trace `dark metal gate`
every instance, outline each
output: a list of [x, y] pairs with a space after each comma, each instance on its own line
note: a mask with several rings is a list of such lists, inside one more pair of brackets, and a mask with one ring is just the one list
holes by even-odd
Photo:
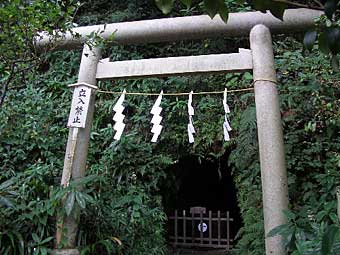
[[180, 213], [175, 209], [174, 215], [169, 217], [169, 224], [170, 222], [169, 233], [170, 243], [175, 247], [199, 247], [224, 249], [228, 251], [232, 248], [230, 234], [230, 222], [233, 221], [228, 212], [223, 212], [219, 211], [215, 212], [209, 211], [206, 214], [206, 208], [202, 207], [192, 207], [189, 214], [184, 210]]

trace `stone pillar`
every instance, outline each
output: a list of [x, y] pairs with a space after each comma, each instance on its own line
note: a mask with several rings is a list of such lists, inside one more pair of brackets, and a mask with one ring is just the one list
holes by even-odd
[[[93, 118], [95, 99], [95, 95], [92, 95], [90, 100], [85, 128], [70, 128], [66, 150], [61, 185], [63, 186], [67, 186], [71, 178], [74, 182], [85, 176], [85, 172], [90, 134]], [[76, 255], [80, 253], [75, 249], [76, 243], [79, 219], [80, 209], [75, 203], [73, 210], [70, 215], [58, 219], [57, 226], [56, 244], [57, 246], [63, 245], [62, 250], [56, 250], [55, 254], [72, 255]], [[92, 85], [96, 85], [96, 77], [97, 65], [101, 57], [101, 52], [99, 48], [84, 45], [78, 77], [78, 84], [83, 82]]]
[[268, 234], [273, 228], [286, 222], [283, 211], [288, 209], [288, 198], [287, 175], [285, 163], [285, 156], [283, 140], [283, 136], [278, 94], [276, 84], [276, 74], [274, 64], [274, 59], [271, 36], [269, 29], [263, 25], [257, 25], [250, 31], [250, 43], [253, 59], [253, 73], [255, 92], [256, 113], [260, 159], [263, 199], [264, 223], [265, 233], [266, 255], [286, 255], [282, 242], [281, 236], [267, 237]]

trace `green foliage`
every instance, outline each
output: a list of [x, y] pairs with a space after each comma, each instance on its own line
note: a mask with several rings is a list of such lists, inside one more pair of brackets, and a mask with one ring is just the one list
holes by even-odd
[[[329, 16], [326, 12], [326, 15], [321, 16], [316, 23], [316, 28], [314, 31], [306, 32], [304, 42], [306, 48], [310, 50], [315, 42], [318, 42], [318, 47], [321, 52], [327, 55], [331, 55], [331, 63], [334, 70], [339, 71], [339, 62], [338, 55], [340, 52], [340, 23], [335, 19], [333, 15]], [[327, 0], [326, 4], [329, 2]]]
[[13, 203], [11, 202], [12, 196], [13, 198], [16, 194], [16, 192], [11, 190], [13, 184], [14, 184], [12, 179], [11, 179], [4, 182], [0, 185], [0, 205], [6, 207], [13, 207]]
[[304, 219], [305, 216], [299, 212], [295, 213], [288, 211], [286, 213], [288, 223], [275, 228], [268, 234], [269, 238], [280, 234], [283, 238], [283, 244], [287, 251], [294, 255], [300, 255], [319, 254], [323, 255], [338, 254], [340, 251], [340, 239], [338, 222], [333, 223], [330, 225], [325, 224], [325, 222], [318, 223], [313, 219], [313, 215], [308, 215], [309, 220]]
[[155, 0], [155, 2], [158, 8], [160, 8], [164, 14], [166, 14], [170, 13], [173, 7], [174, 1], [175, 0]]
[[305, 34], [303, 42], [306, 49], [311, 50], [312, 50], [314, 44], [317, 38], [317, 32], [315, 31], [309, 31]]
[[287, 5], [284, 1], [280, 2], [279, 1], [263, 0], [255, 0], [254, 3], [254, 8], [264, 13], [268, 10], [270, 11], [272, 15], [281, 20], [283, 20], [283, 16], [284, 12], [287, 7]]
[[247, 107], [243, 112], [240, 119], [240, 126], [237, 139], [237, 145], [230, 155], [230, 163], [234, 168], [233, 173], [234, 179], [238, 192], [238, 200], [242, 218], [244, 225], [240, 230], [238, 234], [240, 238], [238, 242], [238, 247], [240, 254], [254, 254], [259, 255], [264, 253], [264, 240], [259, 236], [264, 236], [263, 224], [262, 201], [260, 167], [258, 157], [257, 131], [256, 124], [254, 101], [253, 95], [249, 95], [247, 98]]
[[[27, 72], [26, 77], [29, 82], [23, 84], [20, 76], [13, 79], [11, 85], [17, 88], [14, 90], [10, 90], [5, 104], [1, 109], [0, 114], [1, 121], [0, 126], [0, 152], [1, 170], [0, 181], [2, 189], [0, 197], [8, 200], [12, 206], [0, 206], [0, 254], [46, 254], [53, 245], [53, 237], [55, 233], [55, 217], [61, 201], [53, 199], [54, 186], [59, 184], [59, 177], [68, 129], [62, 124], [68, 113], [67, 107], [70, 93], [62, 87], [60, 81], [69, 82], [69, 75], [73, 73], [70, 63], [78, 64], [73, 58], [72, 61], [60, 65], [56, 64], [56, 70], [62, 66], [61, 71], [52, 71], [46, 75], [37, 73]], [[69, 53], [59, 59], [63, 61], [72, 56], [77, 58], [77, 54]], [[55, 104], [51, 104], [54, 100]]]
[[53, 227], [53, 217], [56, 211], [52, 201], [48, 197], [48, 193], [50, 189], [44, 179], [44, 174], [40, 171], [45, 169], [39, 168], [37, 164], [36, 169], [32, 168], [24, 173], [17, 174], [6, 182], [13, 182], [12, 190], [15, 190], [15, 195], [12, 199], [12, 205], [9, 207], [0, 207], [0, 250], [1, 254], [47, 254], [48, 248], [47, 244], [51, 244], [52, 236], [54, 232]]
[[229, 12], [228, 8], [225, 3], [224, 0], [204, 0], [203, 2], [207, 12], [210, 17], [212, 18], [217, 14], [219, 14], [224, 21], [227, 22], [228, 18], [228, 12]]
[[[17, 0], [5, 0], [0, 2], [0, 22], [1, 26], [0, 41], [0, 49], [1, 53], [0, 58], [0, 107], [4, 102], [7, 91], [13, 88], [10, 86], [14, 83], [14, 79], [22, 78], [23, 84], [29, 74], [38, 68], [39, 71], [46, 69], [46, 62], [45, 55], [39, 53], [35, 46], [35, 38], [42, 32], [47, 33], [52, 35], [52, 41], [61, 36], [61, 33], [68, 31], [73, 25], [72, 21], [74, 14], [79, 7], [79, 3], [75, 1], [56, 1], [52, 0], [44, 1], [39, 0], [35, 1]], [[46, 51], [55, 46], [51, 43], [50, 47], [47, 47]], [[53, 32], [56, 28], [60, 34]]]
[[[227, 1], [221, 0], [205, 0], [197, 1], [191, 2], [193, 1], [180, 0], [181, 3], [186, 6], [187, 9], [194, 8], [199, 5], [203, 6], [207, 14], [213, 19], [218, 13], [224, 22], [228, 22], [228, 16], [230, 8], [229, 7], [233, 5], [244, 6], [249, 4], [245, 1], [236, 0], [238, 1], [231, 0]], [[264, 12], [268, 10], [276, 17], [282, 20], [284, 11], [288, 5], [283, 1], [261, 0], [257, 0], [252, 3], [255, 9]], [[174, 0], [166, 0], [164, 1], [154, 0], [158, 8], [165, 14], [169, 14], [174, 6]]]
[[333, 19], [333, 15], [334, 15], [338, 8], [338, 6], [339, 0], [328, 0], [325, 2], [324, 9], [325, 13], [328, 19], [332, 20]]

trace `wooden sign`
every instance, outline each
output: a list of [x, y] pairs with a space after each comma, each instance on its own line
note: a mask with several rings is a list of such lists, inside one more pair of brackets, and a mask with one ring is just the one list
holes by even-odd
[[74, 87], [72, 102], [67, 126], [70, 127], [81, 128], [85, 128], [87, 117], [88, 109], [90, 101], [92, 94], [92, 90], [97, 88], [98, 87], [85, 83], [79, 83], [75, 84], [69, 85], [69, 87]]

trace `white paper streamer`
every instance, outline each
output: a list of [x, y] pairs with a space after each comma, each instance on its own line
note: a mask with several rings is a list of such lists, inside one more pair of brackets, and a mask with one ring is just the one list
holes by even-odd
[[116, 140], [120, 140], [122, 134], [125, 127], [125, 125], [123, 122], [125, 115], [123, 114], [124, 108], [123, 103], [125, 99], [125, 95], [126, 91], [124, 88], [124, 90], [120, 97], [116, 103], [113, 108], [113, 110], [115, 113], [113, 117], [113, 119], [115, 122], [115, 124], [113, 128], [116, 132], [114, 138]]
[[159, 136], [162, 130], [163, 126], [161, 125], [160, 124], [162, 120], [162, 118], [160, 115], [161, 111], [162, 113], [162, 109], [160, 106], [162, 98], [163, 92], [164, 91], [161, 91], [151, 110], [151, 114], [153, 115], [151, 122], [153, 125], [151, 131], [152, 134], [153, 132], [153, 136], [151, 142], [155, 143], [156, 142], [157, 142]]
[[188, 108], [189, 122], [187, 128], [188, 133], [189, 143], [194, 143], [194, 135], [192, 134], [196, 134], [195, 129], [193, 125], [193, 121], [194, 109], [192, 106], [192, 99], [193, 91], [191, 91], [189, 95], [188, 104]]
[[228, 114], [230, 113], [230, 109], [227, 103], [227, 89], [225, 88], [224, 94], [223, 103], [225, 114], [225, 120], [223, 124], [224, 140], [226, 141], [230, 141], [230, 137], [229, 133], [232, 129], [228, 121], [227, 113]]

